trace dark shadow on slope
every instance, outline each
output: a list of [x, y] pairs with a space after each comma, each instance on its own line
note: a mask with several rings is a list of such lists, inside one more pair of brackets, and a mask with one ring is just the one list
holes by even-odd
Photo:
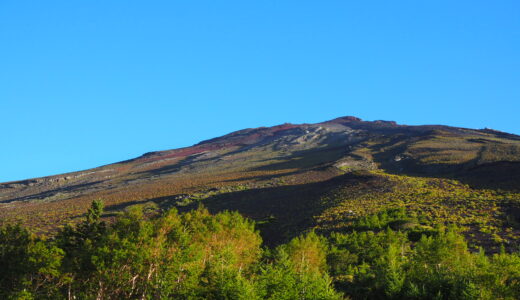
[[[174, 173], [180, 171], [182, 167], [190, 164], [196, 160], [196, 159], [201, 156], [205, 153], [200, 153], [198, 154], [194, 154], [186, 157], [178, 162], [155, 169], [143, 171], [136, 172], [132, 172], [131, 175], [148, 175], [152, 176], [157, 175], [161, 175]], [[209, 158], [207, 159], [202, 159], [197, 161], [200, 162], [213, 160], [217, 158]]]
[[[476, 189], [499, 189], [511, 191], [520, 191], [520, 162], [516, 161], [503, 161], [484, 163], [481, 162], [481, 154], [484, 148], [480, 150], [475, 159], [458, 163], [431, 163], [425, 164], [421, 163], [416, 159], [408, 157], [399, 161], [395, 160], [396, 156], [400, 155], [412, 146], [412, 144], [424, 139], [428, 139], [432, 138], [431, 133], [413, 137], [414, 138], [407, 137], [397, 138], [387, 143], [370, 147], [376, 151], [381, 150], [387, 147], [389, 150], [380, 152], [373, 155], [374, 159], [385, 172], [392, 174], [413, 176], [420, 177], [433, 177], [440, 178], [455, 179], [467, 184]], [[425, 152], [434, 153], [441, 150], [435, 148], [425, 148]], [[442, 151], [443, 150], [450, 149], [448, 144]], [[399, 143], [403, 144], [395, 146]]]
[[307, 169], [333, 163], [345, 156], [348, 152], [344, 146], [338, 146], [340, 147], [335, 147], [297, 151], [286, 157], [276, 160], [286, 160], [284, 161], [263, 166], [252, 169], [254, 171], [277, 171], [289, 169]]
[[292, 171], [281, 173], [269, 175], [262, 175], [256, 176], [242, 177], [234, 179], [224, 180], [221, 182], [232, 182], [253, 181], [257, 181], [270, 180], [282, 177], [294, 175], [302, 173], [301, 169], [298, 171]]
[[403, 175], [421, 177], [455, 179], [475, 189], [498, 189], [515, 192], [520, 191], [520, 162], [505, 161], [488, 163], [476, 165], [472, 162], [457, 164], [420, 164], [413, 160], [391, 166], [388, 164], [381, 168], [390, 174]]
[[[313, 217], [319, 215], [327, 208], [336, 203], [323, 203], [321, 197], [331, 190], [341, 185], [348, 184], [356, 184], [377, 179], [374, 175], [363, 175], [345, 174], [322, 182], [253, 189], [216, 195], [203, 200], [202, 204], [208, 208], [210, 212], [215, 213], [226, 210], [237, 211], [247, 217], [259, 222], [258, 227], [266, 245], [273, 246], [283, 243], [313, 227], [315, 222]], [[171, 201], [164, 197], [160, 199], [153, 200], [161, 206], [171, 205]], [[180, 212], [196, 208], [200, 203], [194, 203], [189, 206], [179, 208]]]
[[501, 189], [507, 191], [520, 191], [520, 162], [510, 161], [502, 161], [486, 163], [479, 163], [475, 160], [457, 164], [445, 164], [441, 163], [421, 164], [412, 159], [393, 164], [388, 162], [388, 157], [386, 157], [387, 162], [382, 164], [381, 167], [386, 173], [419, 177], [428, 177], [454, 179], [466, 184], [475, 189]]
[[100, 183], [105, 182], [102, 180], [97, 181], [67, 186], [52, 188], [46, 191], [34, 194], [13, 198], [6, 200], [0, 201], [0, 203], [8, 203], [16, 201], [39, 200], [54, 196], [59, 193], [76, 192], [84, 191], [91, 187]]
[[126, 202], [118, 204], [110, 205], [106, 206], [104, 212], [103, 216], [106, 217], [112, 217], [116, 216], [123, 211], [131, 206], [136, 205], [140, 205], [150, 203], [152, 202], [158, 204], [156, 203], [161, 203], [165, 201], [170, 199], [172, 197], [161, 197], [156, 199], [148, 200], [139, 200]]
[[503, 162], [496, 162], [479, 165], [468, 169], [456, 175], [455, 178], [473, 187], [482, 188], [500, 189], [510, 191], [520, 191], [520, 162], [501, 161]]

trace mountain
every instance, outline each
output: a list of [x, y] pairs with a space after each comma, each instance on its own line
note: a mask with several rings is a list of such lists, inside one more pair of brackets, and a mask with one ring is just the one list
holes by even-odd
[[493, 249], [504, 243], [515, 248], [520, 237], [520, 136], [490, 129], [477, 130], [437, 125], [413, 126], [400, 125], [391, 121], [366, 121], [353, 117], [343, 117], [316, 124], [290, 124], [241, 130], [185, 148], [147, 153], [137, 158], [83, 171], [0, 184], [0, 216], [4, 222], [20, 222], [41, 233], [51, 233], [58, 228], [81, 217], [93, 200], [102, 199], [107, 207], [106, 218], [110, 218], [119, 211], [136, 204], [152, 204], [160, 209], [175, 207], [180, 210], [189, 210], [202, 204], [212, 211], [235, 210], [257, 221], [264, 240], [269, 244], [277, 244], [312, 228], [319, 231], [342, 230], [355, 220], [387, 208], [403, 207], [431, 224], [454, 223], [463, 227], [467, 237], [473, 244]]

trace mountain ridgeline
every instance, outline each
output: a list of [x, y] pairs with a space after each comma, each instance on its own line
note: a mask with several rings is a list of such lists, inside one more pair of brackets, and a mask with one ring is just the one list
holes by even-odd
[[[353, 117], [343, 117], [316, 124], [290, 124], [241, 130], [185, 148], [147, 153], [137, 158], [84, 171], [0, 184], [0, 219], [4, 226], [0, 235], [5, 246], [17, 236], [18, 253], [25, 255], [28, 261], [47, 263], [42, 274], [36, 265], [23, 267], [28, 271], [10, 281], [3, 277], [2, 287], [21, 297], [24, 291], [37, 298], [73, 295], [87, 299], [95, 293], [101, 298], [194, 298], [233, 299], [237, 297], [283, 299], [393, 298], [398, 299], [514, 299], [520, 296], [520, 148], [520, 136], [490, 129], [477, 130], [437, 125], [408, 126], [389, 121], [366, 121]], [[121, 266], [125, 277], [121, 282], [111, 281]], [[106, 209], [100, 210], [90, 206], [100, 200]], [[129, 241], [143, 246], [139, 249], [126, 248]], [[20, 266], [10, 261], [6, 267], [16, 271]], [[174, 252], [177, 260], [165, 264]], [[188, 234], [181, 228], [191, 228]], [[234, 286], [229, 281], [241, 283]]]

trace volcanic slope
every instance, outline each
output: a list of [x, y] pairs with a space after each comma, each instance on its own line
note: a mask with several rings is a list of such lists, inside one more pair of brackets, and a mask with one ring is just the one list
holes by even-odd
[[274, 245], [310, 229], [321, 231], [348, 230], [352, 222], [390, 208], [405, 208], [414, 219], [399, 225], [424, 229], [441, 224], [454, 223], [461, 227], [472, 245], [495, 249], [502, 244], [517, 248], [520, 232], [520, 136], [488, 129], [477, 130], [436, 125], [408, 126], [386, 121], [363, 121], [354, 117], [343, 117], [318, 124], [291, 124], [242, 130], [186, 148], [148, 153], [134, 159], [79, 172], [0, 184], [0, 216], [3, 222], [19, 222], [32, 228], [35, 232], [52, 234], [54, 230], [81, 217], [93, 199], [103, 199], [107, 207], [106, 218], [110, 218], [119, 211], [130, 205], [147, 204], [156, 209], [176, 208], [180, 210], [188, 210], [203, 204], [212, 211], [237, 210], [256, 221], [265, 241]]

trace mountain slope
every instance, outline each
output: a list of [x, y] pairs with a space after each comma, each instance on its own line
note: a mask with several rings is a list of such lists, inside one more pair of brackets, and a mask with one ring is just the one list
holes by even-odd
[[466, 231], [476, 243], [493, 245], [503, 240], [516, 244], [520, 179], [520, 136], [487, 129], [477, 130], [436, 125], [420, 126], [408, 126], [386, 121], [366, 122], [354, 117], [343, 117], [318, 124], [286, 124], [238, 131], [185, 148], [147, 153], [137, 158], [84, 171], [0, 184], [0, 216], [7, 222], [18, 220], [43, 232], [47, 232], [79, 217], [93, 199], [104, 199], [109, 211], [107, 217], [127, 206], [140, 203], [155, 203], [161, 208], [177, 207], [182, 210], [190, 209], [202, 203], [215, 211], [227, 209], [237, 210], [259, 221], [264, 238], [271, 243], [276, 244], [310, 228], [325, 230], [339, 229], [350, 220], [392, 206], [404, 206], [418, 213], [430, 211], [431, 222], [455, 222], [467, 227]]

